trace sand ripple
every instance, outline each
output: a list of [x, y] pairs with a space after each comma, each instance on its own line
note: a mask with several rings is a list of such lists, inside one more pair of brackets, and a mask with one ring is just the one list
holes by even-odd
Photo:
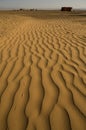
[[[30, 18], [23, 18], [21, 24], [14, 21], [12, 27], [16, 27], [11, 31], [7, 29], [8, 34], [5, 36], [0, 38], [0, 130], [86, 130], [86, 37], [84, 36], [85, 32], [83, 30], [79, 36], [79, 30], [76, 30], [80, 27], [81, 29], [83, 25], [77, 25], [77, 23], [72, 23], [73, 19], [69, 21], [67, 19], [49, 20], [38, 20]], [[12, 19], [9, 23], [11, 24]], [[15, 17], [17, 20], [19, 19]]]

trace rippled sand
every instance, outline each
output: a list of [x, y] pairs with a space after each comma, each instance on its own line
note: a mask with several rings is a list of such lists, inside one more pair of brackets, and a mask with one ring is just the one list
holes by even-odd
[[86, 17], [85, 12], [68, 13], [56, 12], [39, 12], [41, 11], [33, 12], [23, 12], [16, 11], [12, 12], [0, 12], [0, 130], [86, 130]]

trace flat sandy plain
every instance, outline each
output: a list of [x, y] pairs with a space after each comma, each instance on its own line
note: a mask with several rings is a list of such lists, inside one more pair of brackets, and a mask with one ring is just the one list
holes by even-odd
[[80, 12], [80, 11], [71, 12], [49, 11], [0, 11], [0, 130], [86, 130], [86, 12], [84, 11]]

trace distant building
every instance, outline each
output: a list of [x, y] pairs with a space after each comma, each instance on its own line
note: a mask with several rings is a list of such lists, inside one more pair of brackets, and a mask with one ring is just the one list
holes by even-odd
[[23, 9], [20, 9], [21, 12]]
[[72, 9], [72, 7], [63, 7], [62, 6], [61, 11], [71, 11]]

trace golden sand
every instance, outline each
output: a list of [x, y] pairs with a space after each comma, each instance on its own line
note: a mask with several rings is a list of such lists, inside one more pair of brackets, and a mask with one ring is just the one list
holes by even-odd
[[0, 12], [0, 130], [86, 130], [86, 15], [82, 13], [72, 13], [52, 12], [48, 14], [48, 12], [21, 12], [13, 11], [15, 12]]

